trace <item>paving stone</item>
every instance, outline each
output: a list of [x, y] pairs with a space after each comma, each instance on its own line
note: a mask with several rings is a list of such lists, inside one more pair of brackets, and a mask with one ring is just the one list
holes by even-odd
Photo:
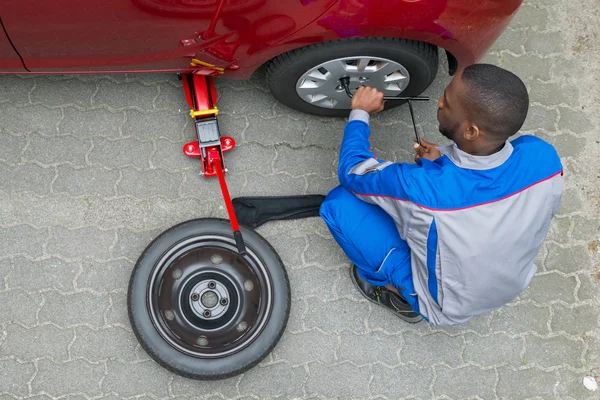
[[28, 93], [33, 89], [35, 82], [32, 80], [22, 78], [14, 75], [3, 75], [0, 80], [0, 102], [9, 102], [14, 105], [19, 106], [25, 105], [29, 103], [29, 98]]
[[39, 319], [41, 323], [50, 322], [55, 324], [60, 327], [67, 327], [82, 324], [87, 324], [98, 327], [104, 325], [104, 311], [109, 307], [108, 296], [104, 295], [94, 295], [87, 293], [77, 293], [65, 295], [54, 292], [49, 292], [44, 294], [45, 302], [39, 313]]
[[277, 150], [277, 157], [274, 163], [274, 168], [276, 172], [286, 172], [294, 176], [300, 176], [308, 174], [314, 174], [325, 178], [334, 176], [332, 163], [337, 157], [336, 152], [329, 150], [325, 150], [313, 147], [298, 149], [293, 149], [288, 146], [276, 146]]
[[285, 335], [274, 350], [274, 360], [282, 360], [292, 365], [304, 364], [310, 362], [317, 361], [328, 364], [332, 363], [335, 358], [335, 350], [338, 345], [338, 337], [334, 335], [325, 334], [316, 330], [310, 330], [310, 331], [294, 334]]
[[429, 388], [433, 379], [433, 374], [430, 368], [423, 369], [412, 365], [402, 365], [394, 368], [390, 368], [376, 363], [372, 368], [373, 372], [373, 379], [371, 383], [371, 393], [374, 395], [380, 395], [385, 396], [390, 399], [405, 398], [403, 397], [415, 396], [419, 398], [430, 398], [431, 394]]
[[600, 284], [598, 280], [594, 279], [592, 274], [584, 272], [584, 273], [578, 275], [581, 283], [577, 293], [577, 297], [579, 301], [593, 300], [598, 298], [600, 294]]
[[556, 132], [555, 124], [558, 119], [558, 111], [553, 109], [548, 109], [538, 105], [532, 104], [529, 108], [528, 114], [522, 129], [523, 133], [531, 133], [541, 129], [547, 132]]
[[[180, 114], [172, 112], [160, 111], [154, 111], [151, 113], [144, 113], [129, 109], [126, 113], [126, 120], [122, 127], [122, 132], [123, 136], [134, 136], [143, 141], [159, 138], [164, 138], [173, 141], [182, 141], [184, 131], [187, 126], [190, 130], [189, 133], [193, 134], [192, 124], [188, 124], [189, 114]], [[183, 156], [180, 149], [179, 153]]]
[[600, 309], [593, 305], [580, 305], [570, 308], [558, 304], [553, 306], [554, 314], [552, 320], [551, 327], [554, 332], [564, 331], [565, 332], [574, 335], [579, 335], [588, 332], [598, 330], [599, 322]]
[[33, 164], [22, 164], [14, 167], [10, 166], [3, 166], [0, 169], [0, 191], [15, 192], [20, 192], [24, 191], [39, 194], [48, 194], [50, 191], [50, 185], [55, 176], [55, 171], [51, 168], [46, 168]]
[[16, 134], [21, 134], [33, 132], [37, 132], [48, 135], [55, 135], [57, 131], [57, 125], [61, 119], [61, 111], [58, 109], [51, 109], [41, 106], [34, 106], [16, 107], [8, 103], [0, 104], [0, 115], [2, 115], [3, 126], [6, 131]]
[[57, 178], [52, 185], [54, 193], [58, 193], [65, 192], [77, 196], [85, 196], [96, 195], [106, 197], [115, 196], [115, 185], [120, 176], [119, 172], [115, 170], [108, 170], [103, 168], [97, 167], [74, 168], [68, 165], [62, 165], [56, 168], [58, 171]]
[[221, 395], [224, 399], [237, 398], [239, 394], [236, 383], [240, 380], [239, 376], [222, 380], [210, 381], [198, 381], [185, 378], [175, 375], [171, 384], [173, 396], [181, 396], [182, 399], [194, 399], [200, 396]]
[[483, 399], [489, 399], [494, 398], [494, 386], [496, 379], [496, 374], [494, 369], [490, 369], [484, 370], [479, 367], [473, 366], [469, 366], [457, 369], [451, 369], [443, 365], [435, 367], [437, 374], [437, 378], [433, 390], [437, 396], [444, 395], [458, 399], [470, 398], [476, 396]]
[[[365, 322], [368, 312], [368, 307], [366, 303], [358, 303], [345, 299], [341, 299], [334, 301], [324, 302], [317, 298], [308, 298], [309, 309], [304, 319], [305, 323], [307, 329], [313, 329], [318, 327], [327, 333], [335, 333], [340, 331], [347, 330], [359, 333], [363, 333], [366, 331]], [[337, 318], [330, 318], [333, 314]]]
[[388, 335], [381, 332], [372, 332], [362, 335], [358, 335], [348, 332], [342, 332], [340, 335], [340, 346], [337, 352], [339, 361], [350, 361], [357, 365], [366, 365], [379, 362], [392, 366], [399, 364], [398, 353], [403, 344], [402, 336], [398, 335]]
[[[265, 237], [276, 251], [288, 269], [288, 274], [291, 274], [290, 268], [303, 265], [302, 255], [306, 246], [306, 241], [305, 237], [293, 237], [290, 232], [277, 233], [279, 234]], [[297, 290], [298, 285], [291, 285]], [[315, 271], [315, 275], [320, 272]], [[302, 293], [301, 289], [298, 293]]]
[[[182, 197], [193, 197], [195, 202], [200, 199], [214, 201], [217, 207], [223, 206], [223, 202], [220, 188], [218, 183], [218, 179], [206, 178], [199, 175], [201, 167], [198, 163], [192, 168], [183, 171], [183, 182], [181, 186], [181, 193]], [[244, 188], [247, 182], [246, 174], [241, 175], [229, 169], [229, 173], [225, 176], [231, 198], [242, 196]], [[206, 210], [207, 204], [201, 204], [198, 209], [203, 211], [201, 216], [206, 216]], [[182, 201], [192, 201], [190, 198]]]
[[93, 225], [103, 230], [123, 227], [125, 226], [131, 229], [142, 230], [146, 227], [144, 219], [149, 207], [148, 202], [134, 198], [117, 198], [108, 200], [104, 200], [96, 198], [85, 198], [81, 200], [87, 207], [84, 219], [86, 225]]
[[[108, 388], [124, 397], [128, 397], [147, 393], [159, 397], [168, 397], [168, 384], [171, 374], [166, 370], [153, 361], [144, 362], [132, 364], [127, 364], [120, 361], [107, 361], [108, 373], [102, 384], [104, 391]], [[152, 379], [147, 379], [147, 377], [152, 377]]]
[[15, 323], [17, 322], [29, 326], [36, 324], [36, 313], [42, 301], [39, 296], [31, 295], [25, 293], [19, 290], [12, 290], [10, 291], [0, 292], [0, 302], [3, 306], [0, 309], [0, 324], [10, 322]]
[[18, 288], [28, 291], [33, 291], [45, 289], [54, 289], [62, 291], [73, 291], [73, 281], [79, 270], [80, 263], [76, 262], [66, 262], [57, 258], [53, 258], [37, 261], [32, 261], [22, 257], [16, 257], [13, 262], [14, 267], [12, 272], [7, 281], [8, 286], [13, 289]]
[[288, 196], [299, 195], [303, 193], [305, 188], [305, 179], [302, 177], [294, 177], [286, 173], [279, 173], [277, 174], [269, 175], [247, 174], [247, 183], [243, 191], [245, 195], [252, 196]]
[[572, 219], [571, 217], [567, 217], [559, 218], [561, 217], [556, 217], [551, 220], [550, 230], [546, 239], [548, 240], [557, 242], [561, 244], [566, 244], [569, 242], [568, 233], [570, 229]]
[[560, 53], [564, 50], [564, 40], [561, 32], [529, 32], [528, 37], [524, 45], [526, 50], [527, 51], [542, 55], [550, 55]]
[[250, 172], [256, 172], [265, 175], [272, 174], [273, 172], [272, 164], [276, 154], [275, 148], [270, 146], [269, 147], [263, 146], [253, 143], [244, 143], [236, 147], [236, 149], [232, 151], [231, 156], [228, 155], [226, 161], [227, 168], [234, 173], [238, 174]]
[[24, 328], [20, 325], [12, 324], [6, 327], [7, 337], [0, 347], [0, 356], [14, 356], [20, 361], [27, 362], [37, 358], [50, 357], [55, 361], [66, 361], [69, 357], [67, 349], [69, 344], [73, 338], [73, 330], [63, 330], [51, 325], [38, 326], [29, 328]]
[[494, 311], [491, 326], [492, 331], [498, 332], [502, 331], [511, 334], [519, 334], [527, 332], [536, 332], [540, 334], [544, 334], [548, 333], [547, 321], [550, 319], [550, 310], [546, 307], [539, 307], [532, 304], [524, 303], [514, 305], [508, 305], [503, 307], [498, 310]]
[[93, 106], [106, 105], [113, 109], [129, 109], [133, 108], [143, 111], [149, 111], [153, 109], [153, 100], [158, 96], [158, 89], [156, 85], [146, 86], [136, 82], [131, 82], [124, 84], [116, 84], [106, 81], [98, 81], [99, 90], [92, 99]]
[[570, 189], [566, 188], [568, 189], [564, 189], [559, 209], [558, 214], [561, 215], [577, 212], [582, 210], [583, 206], [579, 192], [579, 190], [575, 189]]
[[325, 121], [313, 118], [308, 118], [304, 117], [306, 120], [306, 131], [303, 138], [303, 143], [307, 145], [316, 146], [322, 149], [334, 150], [338, 153], [343, 137], [344, 128], [346, 121], [340, 120], [327, 120]]
[[21, 155], [22, 151], [27, 143], [27, 140], [25, 136], [16, 136], [0, 130], [0, 139], [4, 145], [0, 147], [0, 160], [10, 164], [20, 163], [21, 159]]
[[578, 138], [574, 136], [567, 134], [562, 134], [552, 137], [550, 140], [548, 137], [547, 141], [551, 143], [555, 148], [560, 157], [576, 157], [581, 154], [586, 144], [586, 140], [583, 138]]
[[540, 338], [529, 334], [526, 339], [526, 343], [524, 356], [528, 364], [544, 368], [548, 368], [568, 365], [574, 368], [581, 368], [581, 357], [583, 353], [584, 345], [581, 340], [576, 341], [560, 336], [548, 338]]
[[0, 229], [0, 253], [1, 257], [5, 257], [7, 255], [26, 255], [29, 257], [40, 257], [42, 254], [42, 247], [48, 238], [48, 231], [45, 229], [35, 229], [26, 225], [20, 225], [17, 226]]
[[191, 159], [185, 156], [182, 151], [183, 146], [183, 142], [178, 142], [174, 143], [165, 139], [157, 139], [155, 142], [157, 151], [152, 156], [151, 161], [153, 166], [166, 169], [171, 172], [178, 171], [187, 168], [196, 168], [200, 167], [200, 163], [198, 159]]
[[534, 78], [545, 80], [549, 80], [551, 78], [550, 73], [551, 63], [547, 60], [534, 55], [527, 54], [517, 57], [508, 54], [502, 55], [503, 63], [500, 65], [504, 68], [518, 75], [521, 79]]
[[0, 291], [5, 290], [7, 281], [9, 276], [12, 271], [13, 268], [12, 263], [10, 259], [3, 259], [5, 260], [0, 260]]
[[539, 31], [546, 29], [548, 24], [549, 16], [548, 11], [542, 8], [528, 5], [523, 5], [515, 15], [512, 20], [510, 26], [514, 28], [535, 28]]
[[579, 91], [576, 86], [563, 87], [563, 85], [559, 83], [552, 83], [542, 82], [538, 80], [532, 80], [527, 82], [530, 89], [529, 95], [530, 99], [530, 102], [535, 102], [543, 104], [547, 106], [553, 106], [563, 104], [573, 107], [577, 106], [578, 103]]
[[313, 296], [323, 300], [330, 300], [335, 297], [333, 289], [339, 280], [339, 270], [323, 270], [318, 267], [308, 267], [290, 270], [288, 272], [291, 287], [293, 288], [292, 297], [297, 298]]
[[[302, 300], [298, 300], [296, 301], [292, 301], [290, 313], [288, 321], [286, 328], [286, 332], [294, 333], [303, 331], [304, 317], [308, 311], [309, 306]], [[287, 334], [284, 334], [284, 339]]]
[[106, 259], [110, 258], [109, 249], [115, 240], [115, 235], [113, 231], [106, 231], [94, 228], [85, 228], [69, 230], [59, 226], [54, 228], [47, 246], [47, 253], [54, 255], [60, 255], [65, 258], [72, 259], [94, 258], [98, 260]]
[[306, 177], [307, 183], [307, 188], [305, 191], [306, 194], [318, 194], [326, 196], [330, 191], [339, 186], [339, 181], [337, 177], [324, 178], [314, 175], [310, 175]]
[[127, 329], [131, 329], [127, 310], [127, 295], [123, 293], [111, 293], [109, 297], [110, 299], [110, 305], [106, 311], [106, 323], [110, 325], [122, 327], [126, 327]]
[[583, 246], [579, 245], [567, 248], [562, 248], [557, 245], [549, 244], [548, 247], [548, 256], [546, 257], [545, 264], [547, 270], [557, 270], [566, 273], [571, 273], [587, 269], [587, 266], [590, 265], [590, 259], [588, 250]]
[[292, 146], [298, 147], [302, 145], [302, 138], [303, 134], [306, 129], [306, 124], [304, 120], [296, 120], [286, 117], [279, 117], [267, 119], [261, 117], [257, 115], [250, 115], [248, 118], [249, 125], [244, 134], [245, 140], [251, 142], [258, 142], [263, 145], [288, 144]]
[[306, 370], [302, 367], [292, 367], [286, 363], [278, 363], [276, 364], [253, 368], [245, 373], [239, 383], [239, 389], [242, 394], [253, 394], [260, 398], [264, 398], [283, 395], [289, 398], [299, 398], [303, 396], [302, 385], [306, 377]]
[[[176, 224], [195, 218], [215, 216], [215, 211], [222, 203], [221, 198], [215, 198], [214, 203], [202, 202], [200, 200], [193, 198], [182, 199], [175, 201], [158, 198], [148, 199], [147, 209], [145, 210], [146, 220], [145, 230], [163, 230]], [[232, 198], [236, 196], [233, 191], [229, 190]], [[213, 191], [216, 197], [218, 191]], [[210, 183], [219, 184], [214, 181]], [[223, 215], [226, 216], [225, 209]], [[210, 186], [207, 190], [211, 190]], [[218, 190], [218, 188], [213, 189]]]
[[95, 362], [107, 360], [136, 361], [137, 357], [136, 350], [138, 343], [133, 333], [119, 327], [108, 327], [95, 330], [83, 326], [75, 329], [75, 339], [70, 349], [72, 358], [83, 358], [90, 361]]
[[104, 137], [109, 138], [116, 138], [120, 136], [119, 130], [125, 119], [124, 112], [113, 112], [102, 109], [96, 109], [92, 111], [82, 111], [72, 108], [66, 107], [64, 110], [64, 117], [59, 125], [59, 132], [62, 134], [70, 134], [80, 138]]
[[485, 367], [503, 364], [511, 365], [517, 367], [522, 366], [521, 351], [523, 346], [523, 342], [521, 338], [511, 338], [504, 334], [495, 334], [490, 336], [482, 337], [472, 334], [465, 334], [466, 347], [464, 353], [464, 361], [471, 362], [481, 365]]
[[165, 76], [161, 75], [159, 79], [155, 80], [154, 79], [149, 81], [145, 79], [141, 80], [146, 83], [160, 83], [159, 88], [160, 93], [155, 101], [155, 109], [164, 109], [172, 112], [180, 110], [186, 113], [189, 111], [189, 106], [185, 98], [183, 86], [183, 82], [177, 80], [169, 83], [164, 83]]
[[31, 384], [34, 393], [45, 392], [55, 397], [68, 393], [82, 393], [92, 397], [101, 394], [100, 384], [99, 383], [104, 374], [104, 366], [91, 364], [83, 360], [76, 360], [58, 364], [48, 360], [40, 360], [38, 363], [38, 372]]
[[67, 105], [74, 105], [86, 109], [90, 109], [92, 96], [96, 90], [96, 83], [92, 82], [86, 83], [73, 79], [54, 81], [47, 79], [36, 77], [35, 88], [31, 94], [31, 99], [33, 104], [42, 104], [45, 106], [57, 107]]
[[420, 336], [413, 332], [407, 332], [403, 334], [404, 340], [404, 345], [401, 350], [400, 354], [400, 358], [403, 363], [412, 362], [424, 366], [428, 366], [440, 363], [444, 363], [450, 366], [456, 366], [462, 364], [461, 355], [465, 346], [463, 338], [459, 336], [455, 337], [451, 337], [442, 333], [436, 333], [424, 336]]
[[554, 59], [551, 68], [552, 74], [554, 78], [563, 79], [574, 81], [580, 81], [586, 78], [586, 74], [585, 69], [581, 68], [579, 59], [568, 59], [566, 54], [561, 54], [560, 56]]
[[598, 398], [598, 392], [593, 392], [585, 388], [583, 384], [583, 375], [579, 373], [575, 373], [567, 370], [561, 370], [558, 372], [560, 377], [557, 383], [556, 392], [560, 399], [569, 400], [594, 400]]
[[106, 167], [117, 168], [131, 166], [138, 168], [148, 168], [150, 157], [153, 151], [153, 144], [150, 142], [142, 142], [134, 138], [128, 138], [117, 140], [94, 139], [94, 146], [88, 157], [89, 162], [93, 164], [99, 164]]
[[573, 239], [585, 241], [590, 242], [594, 240], [600, 239], [600, 219], [585, 218], [576, 216], [572, 218], [574, 224], [574, 228], [572, 234]]
[[349, 263], [348, 258], [337, 244], [333, 238], [324, 238], [319, 235], [307, 235], [309, 247], [305, 252], [305, 261], [308, 263], [316, 263], [326, 268], [333, 268], [343, 264]]
[[588, 343], [588, 350], [586, 353], [585, 361], [589, 366], [596, 367], [600, 366], [600, 337], [588, 337], [584, 336], [584, 340]]
[[117, 232], [117, 241], [112, 250], [113, 257], [117, 258], [121, 257], [125, 257], [129, 260], [134, 261], [138, 258], [146, 247], [157, 237], [160, 232], [156, 230], [141, 232], [134, 232], [127, 229], [119, 229]]
[[178, 193], [179, 187], [182, 182], [182, 177], [181, 173], [171, 173], [161, 169], [158, 169], [139, 172], [130, 168], [122, 170], [123, 178], [119, 183], [117, 187], [117, 192], [122, 195], [130, 196], [138, 198], [147, 198], [155, 196], [159, 196], [167, 198], [175, 198], [179, 197]]
[[490, 50], [494, 51], [498, 51], [507, 50], [513, 53], [517, 54], [521, 54], [524, 50], [523, 46], [527, 37], [527, 32], [522, 30], [516, 30], [507, 28], [495, 42]]
[[[225, 113], [219, 112], [219, 128], [222, 136], [230, 136], [235, 140], [237, 145], [243, 144], [244, 140], [244, 133], [249, 125], [247, 117], [243, 116], [239, 116], [235, 117], [231, 115]], [[191, 141], [195, 138], [193, 131], [191, 129], [192, 135], [189, 134], [190, 130], [189, 129], [186, 137]]]
[[133, 268], [133, 262], [121, 259], [119, 260], [113, 260], [102, 263], [88, 260], [84, 260], [82, 264], [82, 273], [77, 277], [76, 284], [78, 289], [90, 289], [97, 292], [126, 291], [127, 286], [130, 275]]
[[318, 394], [330, 398], [338, 398], [346, 396], [356, 398], [365, 398], [369, 396], [369, 382], [371, 377], [371, 373], [368, 367], [356, 367], [349, 363], [345, 363], [334, 366], [327, 366], [317, 363], [308, 365], [310, 371], [306, 386], [306, 390], [307, 394]]
[[554, 398], [554, 388], [557, 384], [559, 379], [556, 372], [546, 372], [533, 368], [514, 371], [505, 367], [498, 368], [499, 380], [496, 390], [498, 396], [502, 399], [525, 399], [538, 397], [551, 399]]
[[575, 277], [565, 277], [553, 272], [541, 275], [536, 275], [531, 282], [529, 287], [525, 292], [521, 294], [520, 298], [525, 299], [529, 298], [540, 304], [546, 304], [558, 300], [570, 303], [576, 302], [574, 297], [575, 289], [577, 283]]
[[276, 102], [275, 98], [270, 93], [259, 90], [233, 90], [229, 88], [223, 88], [219, 93], [219, 97], [218, 104], [220, 109], [231, 110], [229, 113], [234, 116], [243, 115], [248, 116], [255, 115], [259, 115], [263, 117], [274, 117], [273, 106]]
[[593, 129], [593, 126], [590, 120], [584, 112], [578, 112], [565, 108], [560, 108], [560, 118], [558, 124], [559, 129], [564, 130], [569, 130], [573, 132], [581, 134], [589, 131]]
[[17, 396], [27, 396], [28, 392], [28, 383], [35, 371], [34, 365], [29, 363], [20, 363], [14, 360], [8, 359], [4, 360], [0, 360], [0, 387], [3, 392], [9, 392]]

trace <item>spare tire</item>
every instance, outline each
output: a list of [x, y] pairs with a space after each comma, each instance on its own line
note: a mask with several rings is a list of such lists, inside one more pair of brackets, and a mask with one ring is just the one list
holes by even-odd
[[144, 251], [137, 261], [131, 276], [128, 291], [128, 312], [133, 331], [144, 349], [156, 362], [172, 372], [190, 378], [208, 380], [227, 378], [242, 373], [257, 364], [270, 353], [284, 332], [290, 312], [290, 288], [287, 273], [280, 258], [268, 242], [256, 232], [242, 226], [241, 230], [247, 249], [247, 255], [243, 257], [238, 254], [229, 221], [211, 218], [188, 221], [175, 226], [160, 234]]

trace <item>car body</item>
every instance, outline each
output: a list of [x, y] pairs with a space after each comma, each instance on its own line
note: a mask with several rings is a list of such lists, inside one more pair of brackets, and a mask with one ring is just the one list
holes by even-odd
[[[0, 5], [0, 13], [3, 29], [0, 33], [0, 73], [109, 73], [132, 72], [190, 72], [222, 67], [225, 78], [246, 79], [257, 69], [277, 56], [307, 45], [357, 37], [376, 37], [409, 39], [434, 45], [447, 51], [451, 66], [466, 66], [480, 59], [500, 35], [521, 4], [521, 0], [206, 0], [45, 0], [3, 0]], [[191, 65], [194, 59], [210, 65]]]

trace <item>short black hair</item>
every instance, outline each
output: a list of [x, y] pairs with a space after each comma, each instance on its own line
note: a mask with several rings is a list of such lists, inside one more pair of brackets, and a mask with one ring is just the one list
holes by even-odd
[[519, 131], [527, 116], [529, 105], [529, 98], [527, 90], [522, 80], [511, 72], [490, 64], [474, 64], [464, 69], [462, 73], [462, 80], [465, 84], [467, 90], [461, 97], [466, 112], [473, 123], [490, 134], [495, 139], [504, 141]]

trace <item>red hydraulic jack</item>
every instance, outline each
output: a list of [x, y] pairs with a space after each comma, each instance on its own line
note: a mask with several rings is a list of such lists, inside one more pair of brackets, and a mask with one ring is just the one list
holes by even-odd
[[243, 256], [246, 254], [246, 248], [239, 227], [225, 179], [226, 168], [224, 162], [223, 154], [235, 148], [235, 141], [232, 137], [221, 136], [217, 119], [218, 111], [216, 104], [217, 100], [216, 91], [212, 77], [203, 75], [191, 74], [183, 74], [182, 79], [186, 99], [190, 107], [190, 114], [194, 121], [198, 140], [185, 144], [182, 150], [186, 156], [200, 159], [202, 171], [199, 173], [206, 178], [214, 176], [218, 177], [220, 187], [232, 227], [234, 237], [239, 254]]

